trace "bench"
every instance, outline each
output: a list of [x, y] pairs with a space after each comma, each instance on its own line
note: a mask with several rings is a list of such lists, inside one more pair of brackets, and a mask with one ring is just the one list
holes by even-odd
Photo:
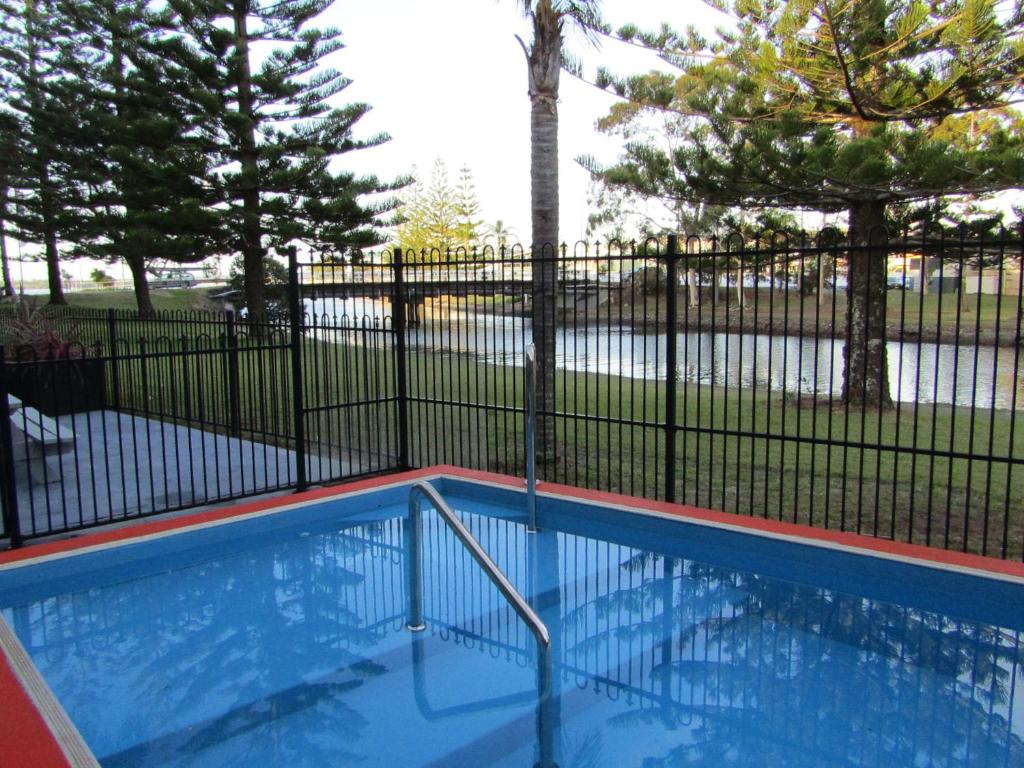
[[[43, 414], [33, 407], [24, 405], [19, 398], [9, 394], [8, 399], [13, 433], [23, 435], [25, 446], [24, 456], [28, 464], [33, 481], [37, 483], [52, 483], [61, 481], [61, 456], [74, 448], [75, 436], [70, 428], [61, 426], [52, 418]], [[46, 463], [44, 469], [39, 459]]]

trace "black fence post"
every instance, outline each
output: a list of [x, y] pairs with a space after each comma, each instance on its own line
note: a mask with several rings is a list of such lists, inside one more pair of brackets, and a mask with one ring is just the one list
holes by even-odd
[[120, 378], [120, 374], [117, 350], [116, 321], [116, 310], [112, 308], [108, 308], [107, 313], [107, 325], [110, 361], [111, 367], [111, 384], [113, 395], [113, 399], [112, 406], [115, 411], [120, 410], [121, 401]]
[[228, 310], [226, 314], [226, 321], [225, 325], [226, 339], [227, 370], [228, 378], [227, 384], [229, 409], [229, 434], [233, 437], [241, 437], [241, 406], [238, 339], [235, 312]]
[[11, 428], [11, 417], [8, 398], [7, 374], [4, 348], [0, 345], [0, 456], [3, 485], [0, 501], [2, 508], [2, 518], [3, 528], [10, 538], [11, 546], [15, 548], [22, 546], [23, 540], [21, 531], [15, 480], [13, 453], [13, 440]]
[[395, 337], [396, 376], [399, 453], [398, 461], [400, 470], [410, 469], [408, 409], [408, 384], [406, 360], [406, 305], [403, 277], [403, 249], [399, 246], [394, 249], [393, 270], [392, 321]]
[[289, 275], [288, 290], [288, 297], [290, 321], [290, 350], [293, 403], [294, 449], [296, 460], [296, 491], [304, 491], [308, 486], [306, 467], [306, 449], [303, 400], [302, 351], [302, 334], [304, 322], [299, 286], [299, 276], [296, 246], [290, 246], [287, 250]]
[[666, 437], [665, 454], [664, 493], [666, 502], [675, 502], [676, 468], [677, 400], [678, 375], [677, 366], [678, 324], [677, 298], [678, 276], [678, 261], [677, 240], [675, 235], [669, 235], [666, 254], [667, 280], [666, 310], [667, 314], [666, 339], [666, 363], [667, 367], [665, 409], [665, 427]]

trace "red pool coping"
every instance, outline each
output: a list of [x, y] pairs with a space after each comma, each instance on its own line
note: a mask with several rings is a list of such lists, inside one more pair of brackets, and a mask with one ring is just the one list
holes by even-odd
[[[678, 518], [688, 522], [925, 565], [1024, 582], [1024, 564], [971, 554], [937, 549], [921, 545], [873, 538], [862, 534], [824, 530], [803, 525], [621, 495], [545, 482], [538, 484], [538, 494], [600, 504], [631, 511]], [[521, 478], [445, 465], [357, 481], [269, 499], [232, 504], [217, 509], [168, 519], [154, 519], [114, 530], [101, 530], [68, 539], [48, 542], [0, 553], [0, 567], [11, 566], [185, 530], [288, 507], [299, 506], [361, 491], [444, 477], [524, 490]], [[0, 749], [6, 768], [45, 768], [89, 764], [75, 761], [31, 696], [7, 652], [0, 645], [0, 700], [5, 703], [4, 721], [0, 731]]]

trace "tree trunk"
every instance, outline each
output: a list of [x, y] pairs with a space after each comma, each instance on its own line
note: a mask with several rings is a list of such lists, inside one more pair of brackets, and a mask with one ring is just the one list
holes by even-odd
[[885, 203], [881, 201], [868, 201], [852, 204], [850, 210], [850, 243], [856, 250], [849, 251], [847, 299], [847, 333], [844, 348], [843, 398], [851, 406], [874, 407], [891, 405], [886, 344], [886, 301], [887, 297], [886, 270], [887, 251], [883, 245], [886, 241], [884, 226]]
[[688, 303], [691, 308], [697, 308], [699, 305], [699, 289], [696, 270], [691, 265], [687, 270]]
[[153, 304], [147, 277], [144, 258], [134, 254], [125, 258], [131, 272], [133, 280], [133, 285], [139, 316], [148, 318], [155, 316], [155, 308]]
[[557, 276], [559, 208], [558, 185], [558, 126], [557, 103], [562, 44], [560, 21], [549, 0], [540, 0], [533, 15], [534, 36], [528, 59], [531, 111], [531, 214], [533, 253], [532, 288], [532, 325], [536, 352], [537, 408], [538, 413], [536, 437], [537, 460], [551, 463], [556, 457], [554, 409], [555, 405], [555, 367], [556, 347], [555, 306], [558, 293]]
[[237, 135], [239, 143], [240, 181], [242, 196], [243, 217], [241, 234], [244, 271], [244, 287], [245, 301], [250, 321], [256, 322], [265, 315], [264, 273], [260, 203], [258, 152], [256, 141], [254, 106], [247, 25], [248, 0], [234, 0], [233, 7], [234, 16], [235, 54], [237, 58], [237, 72], [238, 112], [242, 119]]
[[59, 266], [59, 251], [56, 230], [50, 225], [45, 225], [45, 253], [49, 293], [49, 305], [66, 305], [67, 301], [64, 295]]
[[7, 190], [3, 190], [0, 196], [0, 266], [2, 266], [3, 292], [4, 296], [11, 297], [15, 295], [15, 291], [10, 271], [9, 260], [6, 238]]

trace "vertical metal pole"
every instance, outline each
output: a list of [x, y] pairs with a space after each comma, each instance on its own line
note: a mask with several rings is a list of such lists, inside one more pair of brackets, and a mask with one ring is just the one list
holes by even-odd
[[293, 403], [294, 449], [296, 460], [296, 491], [304, 491], [308, 485], [306, 473], [306, 449], [303, 404], [302, 347], [302, 334], [304, 319], [300, 300], [297, 255], [296, 246], [291, 246], [287, 249], [289, 272], [288, 294], [290, 319], [290, 350]]
[[529, 532], [537, 532], [536, 509], [536, 450], [535, 446], [536, 430], [536, 391], [535, 346], [531, 342], [525, 349], [525, 364], [526, 456], [527, 514], [527, 528]]
[[240, 437], [241, 433], [240, 381], [236, 317], [234, 311], [226, 311], [226, 350], [227, 360], [227, 389], [229, 408], [229, 434], [234, 437]]
[[537, 723], [539, 755], [538, 768], [557, 768], [554, 759], [554, 700], [552, 687], [553, 673], [553, 663], [551, 646], [538, 642], [538, 702]]
[[399, 452], [398, 463], [400, 469], [405, 470], [410, 468], [408, 408], [408, 378], [406, 362], [406, 306], [403, 277], [403, 249], [399, 246], [394, 249], [393, 270], [392, 322], [395, 335], [395, 359]]
[[107, 312], [108, 339], [111, 370], [111, 379], [113, 394], [113, 400], [112, 405], [114, 410], [119, 410], [121, 401], [120, 394], [120, 375], [117, 354], [116, 319], [116, 310], [110, 307]]
[[407, 542], [408, 584], [409, 606], [408, 621], [406, 627], [409, 631], [418, 632], [425, 630], [422, 609], [422, 552], [421, 529], [421, 495], [415, 492], [410, 494], [408, 505], [408, 515], [405, 533]]
[[675, 235], [669, 235], [666, 254], [667, 268], [667, 324], [666, 333], [667, 367], [665, 409], [665, 422], [666, 444], [665, 450], [664, 497], [667, 502], [675, 502], [676, 470], [677, 397], [678, 380], [677, 361], [678, 326], [677, 290], [678, 257], [677, 240]]
[[16, 548], [23, 544], [15, 483], [15, 476], [13, 456], [13, 441], [11, 429], [11, 416], [9, 407], [5, 353], [3, 346], [0, 346], [0, 451], [2, 490], [0, 497], [3, 527], [10, 537], [11, 547]]

